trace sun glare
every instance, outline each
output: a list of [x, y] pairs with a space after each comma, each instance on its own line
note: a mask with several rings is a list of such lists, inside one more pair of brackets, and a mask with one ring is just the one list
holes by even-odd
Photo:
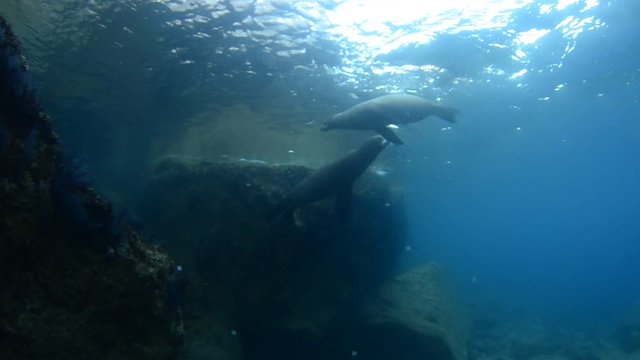
[[348, 0], [342, 2], [329, 16], [331, 21], [336, 25], [342, 25], [372, 23], [400, 26], [413, 24], [424, 21], [431, 22], [444, 16], [458, 16], [460, 21], [472, 21], [476, 19], [486, 25], [486, 17], [497, 17], [506, 11], [510, 12], [533, 2], [533, 0], [450, 0], [446, 1], [435, 0]]
[[332, 11], [326, 15], [333, 28], [333, 32], [349, 42], [365, 44], [374, 51], [384, 52], [410, 42], [427, 43], [441, 33], [454, 33], [462, 31], [474, 31], [506, 27], [511, 21], [511, 15], [514, 11], [534, 2], [533, 0], [394, 0], [347, 0], [342, 2]]

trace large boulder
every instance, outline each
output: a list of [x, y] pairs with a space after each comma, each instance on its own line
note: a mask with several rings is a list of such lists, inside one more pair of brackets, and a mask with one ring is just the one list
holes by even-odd
[[[347, 310], [355, 312], [355, 305], [361, 297], [393, 274], [397, 256], [405, 247], [405, 215], [402, 194], [389, 185], [382, 176], [368, 172], [356, 183], [351, 211], [347, 224], [334, 220], [332, 199], [301, 207], [291, 216], [284, 215], [271, 219], [267, 215], [272, 207], [284, 198], [286, 193], [309, 173], [309, 167], [282, 165], [274, 166], [248, 161], [211, 161], [171, 157], [158, 162], [155, 175], [143, 199], [140, 213], [144, 223], [192, 277], [195, 283], [206, 284], [200, 291], [206, 293], [212, 306], [206, 315], [219, 320], [219, 341], [226, 341], [229, 333], [237, 334], [243, 343], [246, 358], [274, 355], [303, 356], [312, 348], [326, 348], [328, 332]], [[192, 310], [188, 300], [185, 309], [187, 340], [193, 324], [189, 319], [200, 321], [205, 307]], [[290, 352], [304, 342], [307, 346], [300, 347], [301, 354]]]
[[441, 267], [435, 264], [427, 264], [402, 275], [384, 284], [370, 297], [365, 302], [361, 309], [362, 322], [358, 336], [360, 347], [360, 353], [368, 359], [418, 359], [467, 360], [467, 337], [468, 327], [465, 313], [458, 303], [448, 283]]

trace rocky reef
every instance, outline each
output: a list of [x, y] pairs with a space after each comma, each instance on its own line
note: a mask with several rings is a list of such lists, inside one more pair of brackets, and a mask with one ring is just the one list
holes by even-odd
[[165, 359], [174, 357], [181, 340], [179, 312], [170, 306], [167, 288], [175, 266], [165, 252], [147, 242], [129, 226], [125, 218], [117, 217], [109, 204], [92, 190], [83, 164], [66, 156], [52, 129], [50, 120], [41, 107], [27, 73], [27, 66], [19, 51], [19, 43], [6, 22], [0, 16], [0, 289], [0, 359], [39, 359], [114, 358]]
[[625, 313], [620, 324], [617, 319], [598, 317], [584, 318], [567, 317], [557, 313], [553, 317], [525, 306], [517, 307], [502, 304], [498, 298], [481, 301], [475, 301], [467, 306], [472, 322], [470, 327], [469, 360], [504, 360], [508, 359], [521, 360], [529, 359], [544, 360], [604, 360], [608, 359], [625, 360], [635, 360], [639, 358], [637, 330], [638, 326], [634, 327], [633, 312]]
[[[409, 345], [423, 356], [437, 356], [441, 359], [462, 359], [466, 350], [463, 322], [457, 322], [453, 302], [436, 267], [422, 268], [386, 284], [395, 275], [397, 258], [405, 249], [406, 221], [402, 193], [391, 186], [379, 175], [367, 173], [356, 183], [352, 211], [347, 226], [334, 220], [332, 199], [304, 206], [292, 215], [270, 220], [267, 214], [311, 169], [299, 166], [271, 166], [244, 161], [222, 162], [168, 158], [157, 163], [155, 176], [140, 204], [142, 219], [184, 269], [190, 279], [184, 308], [185, 322], [185, 339], [184, 358], [217, 358], [228, 359], [301, 358], [310, 359], [349, 358], [360, 351], [370, 358], [381, 359], [402, 354]], [[424, 320], [412, 321], [413, 316]]]
[[136, 204], [151, 241], [142, 236], [127, 216], [121, 215], [92, 189], [85, 163], [66, 154], [35, 94], [16, 38], [0, 17], [0, 289], [0, 358], [5, 359], [338, 359], [364, 355], [371, 359], [420, 357], [459, 360], [465, 355], [466, 332], [439, 267], [427, 266], [398, 277], [396, 266], [399, 255], [405, 250], [406, 222], [403, 194], [379, 174], [367, 173], [357, 182], [347, 222], [337, 218], [331, 198], [270, 219], [268, 212], [312, 170], [303, 166], [270, 165], [244, 160], [219, 162], [170, 158], [160, 161], [145, 192]]
[[[282, 355], [284, 349], [300, 346], [299, 342], [313, 342], [319, 345], [354, 301], [393, 273], [398, 255], [404, 248], [405, 219], [402, 195], [388, 187], [381, 177], [370, 174], [360, 181], [355, 192], [349, 226], [341, 227], [333, 218], [331, 200], [309, 205], [295, 211], [292, 217], [283, 216], [270, 220], [266, 213], [311, 170], [300, 166], [270, 166], [248, 162], [183, 161], [178, 159], [166, 159], [158, 163], [155, 176], [141, 202], [143, 208], [140, 213], [151, 233], [161, 236], [160, 240], [186, 271], [195, 275], [205, 287], [197, 291], [217, 304], [215, 318], [228, 318], [227, 322], [220, 324], [224, 329], [222, 338], [211, 342], [221, 342], [233, 331], [243, 343], [248, 358], [269, 353]], [[189, 324], [192, 301], [187, 301], [185, 315]], [[189, 325], [185, 338], [189, 343]], [[198, 314], [207, 309], [200, 307]]]

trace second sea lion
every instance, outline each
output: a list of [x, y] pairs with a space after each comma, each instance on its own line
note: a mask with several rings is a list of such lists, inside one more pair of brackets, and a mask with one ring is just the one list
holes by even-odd
[[426, 100], [417, 96], [405, 94], [391, 94], [378, 97], [358, 104], [341, 113], [336, 114], [330, 119], [324, 122], [322, 131], [337, 129], [374, 130], [391, 142], [398, 144], [403, 143], [389, 126], [395, 124], [406, 124], [419, 121], [433, 115], [454, 124], [456, 120], [457, 109]]
[[342, 157], [331, 162], [315, 170], [308, 175], [290, 191], [284, 199], [269, 212], [269, 218], [281, 213], [291, 212], [297, 208], [309, 203], [315, 202], [336, 195], [335, 207], [339, 221], [344, 221], [349, 211], [352, 194], [352, 188], [354, 183], [376, 158], [383, 149], [387, 146], [388, 142], [382, 136], [374, 136], [357, 148], [349, 152]]

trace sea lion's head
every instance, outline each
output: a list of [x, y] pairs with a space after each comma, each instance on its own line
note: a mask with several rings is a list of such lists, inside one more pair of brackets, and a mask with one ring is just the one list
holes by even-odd
[[370, 138], [360, 147], [360, 151], [377, 155], [380, 151], [386, 147], [390, 143], [384, 137], [379, 135], [375, 135]]
[[335, 114], [337, 115], [334, 115], [330, 118], [322, 123], [322, 126], [321, 131], [327, 131], [336, 128], [337, 118], [340, 114]]

